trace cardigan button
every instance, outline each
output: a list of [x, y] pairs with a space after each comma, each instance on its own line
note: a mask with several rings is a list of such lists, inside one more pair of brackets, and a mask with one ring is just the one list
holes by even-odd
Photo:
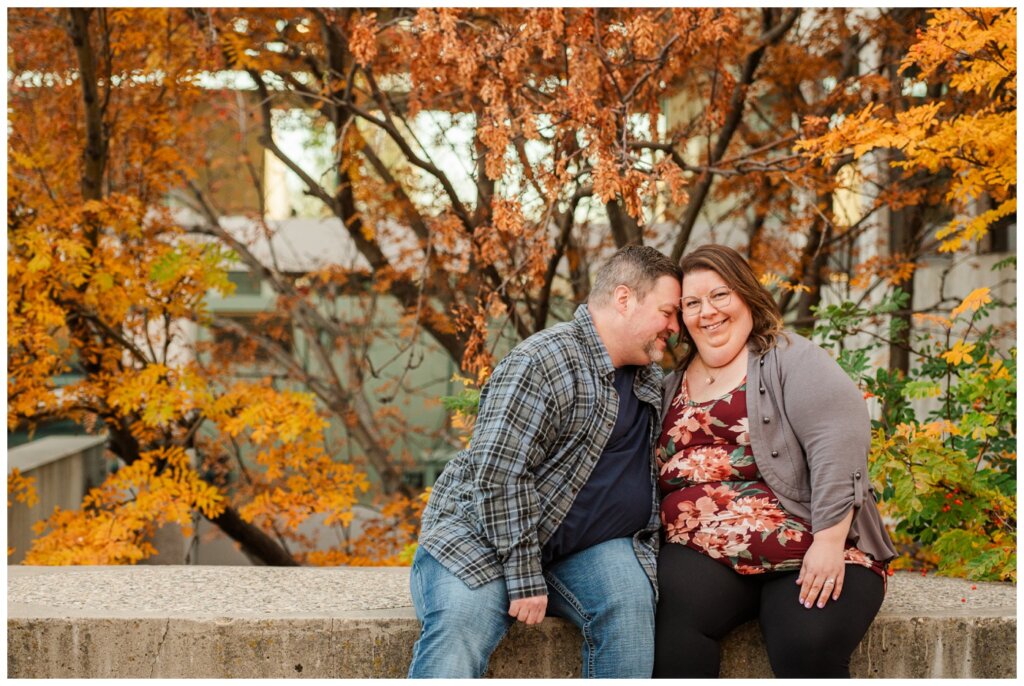
[[766, 416], [762, 420], [764, 424], [766, 424], [770, 423], [770, 418]]
[[764, 364], [764, 357], [761, 357], [759, 361], [760, 366], [763, 366]]
[[855, 474], [855, 478], [858, 479], [862, 478], [861, 477], [861, 472], [859, 471], [858, 470]]
[[774, 457], [778, 457], [779, 454], [777, 450], [773, 450], [772, 452], [771, 450], [771, 457], [776, 458]]
[[759, 386], [759, 393], [763, 394], [765, 393], [765, 389], [762, 384], [762, 386]]

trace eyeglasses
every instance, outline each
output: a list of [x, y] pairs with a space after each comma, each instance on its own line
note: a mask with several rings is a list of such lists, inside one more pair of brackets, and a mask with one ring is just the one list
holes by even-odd
[[[727, 287], [722, 287], [710, 292], [706, 298], [709, 304], [716, 309], [720, 309], [726, 306], [730, 303], [732, 290]], [[705, 298], [687, 297], [681, 299], [682, 312], [684, 316], [690, 317], [699, 315], [702, 310], [702, 304]]]

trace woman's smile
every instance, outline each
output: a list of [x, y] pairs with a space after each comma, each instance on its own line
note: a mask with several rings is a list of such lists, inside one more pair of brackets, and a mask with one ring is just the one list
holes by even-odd
[[702, 327], [706, 332], [710, 333], [718, 330], [729, 320], [726, 318], [710, 324], [702, 325]]

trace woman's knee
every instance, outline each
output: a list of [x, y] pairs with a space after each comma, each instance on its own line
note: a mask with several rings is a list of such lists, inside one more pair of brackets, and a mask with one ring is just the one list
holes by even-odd
[[832, 613], [832, 617], [815, 616], [810, 613], [824, 613], [823, 608], [798, 608], [796, 612], [767, 617], [762, 614], [761, 625], [772, 670], [776, 677], [803, 678], [847, 678], [850, 657], [863, 634], [851, 625], [850, 618], [840, 613]]
[[804, 608], [798, 604], [798, 593], [788, 586], [793, 580], [783, 580], [766, 594], [761, 616], [761, 625], [773, 670], [777, 677], [824, 677], [841, 678], [848, 677], [850, 657], [868, 630], [881, 604], [884, 586], [879, 576], [868, 570], [853, 568], [848, 570], [843, 595], [836, 601], [831, 601], [823, 608]]
[[809, 644], [802, 645], [793, 643], [768, 647], [769, 661], [775, 678], [849, 678], [849, 664], [852, 651], [835, 645]]

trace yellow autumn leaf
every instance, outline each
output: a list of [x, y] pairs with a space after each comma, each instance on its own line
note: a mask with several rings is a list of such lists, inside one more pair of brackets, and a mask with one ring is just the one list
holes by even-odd
[[973, 358], [969, 353], [975, 349], [976, 344], [966, 344], [962, 341], [958, 341], [951, 350], [942, 353], [941, 357], [950, 364], [955, 366], [965, 362], [969, 363], [973, 362]]
[[975, 312], [982, 306], [993, 301], [990, 295], [990, 289], [986, 287], [982, 287], [974, 290], [951, 312], [950, 318], [954, 319], [964, 312], [969, 309]]
[[993, 380], [1003, 380], [1010, 381], [1012, 378], [1007, 368], [1003, 364], [1001, 360], [997, 360], [992, 364], [990, 378]]
[[38, 502], [38, 496], [35, 487], [35, 476], [23, 476], [18, 468], [13, 468], [8, 474], [8, 508], [12, 503], [11, 497], [17, 502], [24, 503], [30, 507], [34, 505]]
[[941, 437], [945, 434], [954, 435], [960, 435], [961, 432], [957, 426], [948, 420], [940, 420], [921, 425], [921, 433], [929, 437]]

